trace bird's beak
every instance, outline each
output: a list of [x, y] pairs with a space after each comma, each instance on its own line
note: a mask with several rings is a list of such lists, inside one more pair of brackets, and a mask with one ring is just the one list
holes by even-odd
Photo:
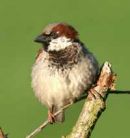
[[38, 43], [46, 43], [46, 39], [47, 39], [45, 35], [41, 34], [42, 35], [37, 36], [34, 41]]

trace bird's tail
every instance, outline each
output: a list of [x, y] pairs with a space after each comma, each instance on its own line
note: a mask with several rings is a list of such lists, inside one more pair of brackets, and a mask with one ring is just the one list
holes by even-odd
[[[64, 122], [65, 118], [64, 111], [63, 109], [59, 114], [55, 116], [55, 121], [58, 122]], [[53, 112], [54, 113], [55, 113], [61, 109], [62, 108], [56, 107], [54, 107]]]

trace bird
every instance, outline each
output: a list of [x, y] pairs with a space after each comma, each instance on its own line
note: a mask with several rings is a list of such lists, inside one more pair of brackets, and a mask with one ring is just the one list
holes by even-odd
[[56, 116], [53, 115], [67, 104], [72, 103], [77, 99], [83, 94], [88, 91], [95, 82], [97, 78], [99, 71], [99, 65], [97, 60], [93, 53], [89, 51], [88, 46], [87, 48], [81, 40], [80, 40], [78, 31], [71, 25], [63, 22], [57, 23], [52, 23], [46, 26], [40, 34], [36, 37], [34, 41], [42, 45], [40, 49], [37, 54], [35, 61], [32, 68], [32, 87], [36, 97], [38, 98], [41, 103], [47, 107], [48, 111], [48, 119], [50, 123], [59, 122], [63, 122], [65, 119], [64, 109]]

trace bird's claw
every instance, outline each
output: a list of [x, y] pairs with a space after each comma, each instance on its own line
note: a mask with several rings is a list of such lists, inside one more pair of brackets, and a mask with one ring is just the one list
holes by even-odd
[[92, 100], [101, 99], [103, 101], [104, 105], [103, 104], [103, 109], [105, 109], [106, 105], [106, 103], [104, 101], [104, 97], [94, 89], [90, 89], [89, 92], [89, 96], [90, 100], [94, 99]]
[[104, 100], [103, 96], [99, 93], [93, 88], [89, 90], [89, 94], [92, 99], [100, 99]]
[[48, 119], [49, 123], [53, 124], [54, 122], [55, 124], [55, 118], [54, 114], [49, 111], [48, 112]]

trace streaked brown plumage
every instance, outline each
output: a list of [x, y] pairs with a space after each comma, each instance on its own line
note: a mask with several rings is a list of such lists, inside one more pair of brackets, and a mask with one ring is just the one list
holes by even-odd
[[54, 23], [56, 24], [51, 24], [46, 27], [43, 31], [41, 35], [37, 37], [35, 41], [41, 43], [42, 43], [43, 47], [40, 51], [37, 57], [35, 64], [33, 65], [32, 76], [32, 86], [34, 90], [35, 94], [42, 103], [47, 106], [47, 107], [49, 111], [49, 116], [50, 122], [56, 121], [60, 122], [64, 120], [64, 111], [54, 118], [53, 114], [66, 104], [72, 102], [77, 98], [82, 95], [84, 91], [89, 89], [90, 87], [94, 82], [96, 80], [99, 68], [98, 67], [98, 63], [93, 54], [89, 52], [87, 48], [85, 48], [84, 44], [79, 40], [77, 31], [71, 26], [67, 24], [63, 23]]

